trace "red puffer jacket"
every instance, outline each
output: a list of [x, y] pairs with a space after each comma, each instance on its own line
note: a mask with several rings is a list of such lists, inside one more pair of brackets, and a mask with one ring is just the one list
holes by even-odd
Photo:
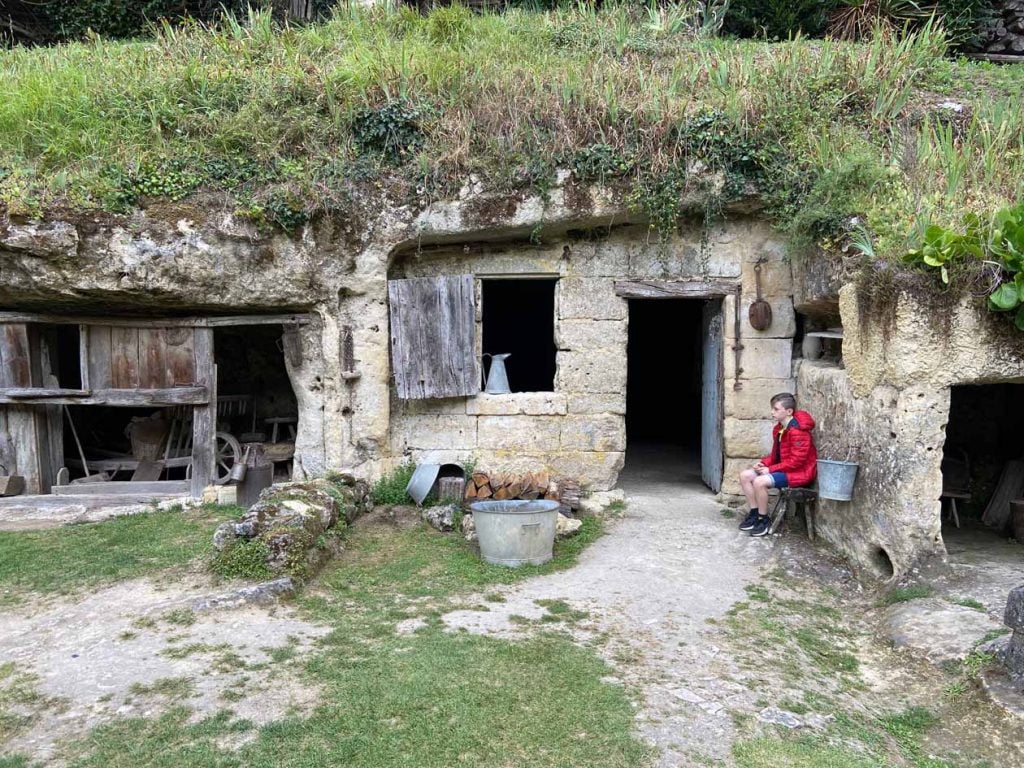
[[812, 435], [815, 424], [813, 417], [805, 411], [797, 410], [784, 430], [777, 422], [773, 430], [773, 450], [771, 454], [762, 458], [762, 462], [770, 472], [786, 472], [789, 485], [795, 487], [808, 485], [815, 479], [817, 454]]

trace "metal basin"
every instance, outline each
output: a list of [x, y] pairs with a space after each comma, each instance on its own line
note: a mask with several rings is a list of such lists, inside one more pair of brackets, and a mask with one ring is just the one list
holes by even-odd
[[552, 559], [559, 502], [551, 500], [507, 500], [503, 501], [479, 501], [470, 504], [483, 560], [490, 563], [514, 567], [526, 564], [539, 565]]

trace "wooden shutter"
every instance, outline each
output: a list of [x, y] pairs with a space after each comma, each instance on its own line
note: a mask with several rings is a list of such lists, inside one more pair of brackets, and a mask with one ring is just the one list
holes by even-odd
[[403, 399], [419, 399], [475, 395], [481, 388], [479, 367], [475, 347], [474, 285], [472, 275], [448, 277], [422, 278], [388, 281], [390, 313], [392, 368], [399, 397]]

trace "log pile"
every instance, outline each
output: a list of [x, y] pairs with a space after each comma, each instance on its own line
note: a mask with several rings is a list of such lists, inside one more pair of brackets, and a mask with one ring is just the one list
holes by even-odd
[[475, 501], [493, 500], [497, 501], [519, 499], [528, 500], [543, 499], [560, 501], [563, 514], [579, 508], [580, 487], [578, 482], [568, 479], [554, 479], [547, 471], [530, 472], [521, 474], [511, 473], [475, 471], [466, 481], [464, 498], [467, 503]]
[[1024, 0], [997, 0], [993, 3], [995, 18], [988, 29], [988, 39], [984, 46], [984, 52], [991, 54], [998, 54], [1024, 56]]

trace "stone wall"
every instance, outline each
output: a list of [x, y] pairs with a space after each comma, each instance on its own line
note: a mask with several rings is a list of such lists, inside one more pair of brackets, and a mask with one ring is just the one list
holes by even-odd
[[852, 502], [819, 501], [817, 525], [821, 536], [857, 564], [882, 577], [900, 576], [929, 558], [945, 554], [940, 521], [941, 464], [950, 404], [950, 386], [1024, 380], [1024, 338], [1004, 325], [1005, 318], [994, 317], [968, 301], [938, 310], [907, 292], [900, 294], [889, 326], [881, 307], [860, 305], [853, 285], [840, 291], [840, 307], [844, 325], [843, 368], [823, 362], [803, 361], [799, 367], [798, 389], [801, 405], [811, 411], [818, 421], [816, 436], [820, 457], [856, 461], [861, 465]]
[[[461, 462], [471, 457], [489, 467], [527, 470], [544, 466], [556, 473], [578, 478], [588, 489], [610, 489], [624, 463], [628, 316], [628, 300], [615, 295], [614, 280], [699, 280], [703, 278], [737, 280], [743, 284], [741, 389], [734, 389], [735, 358], [732, 353], [734, 298], [730, 296], [722, 303], [726, 321], [724, 446], [727, 459], [724, 492], [736, 494], [735, 469], [768, 452], [772, 422], [765, 418], [771, 393], [792, 389], [792, 338], [795, 332], [789, 265], [767, 227], [748, 220], [720, 226], [712, 232], [705, 262], [701, 257], [699, 228], [684, 231], [667, 245], [653, 242], [646, 227], [620, 229], [601, 241], [558, 239], [545, 246], [483, 246], [414, 253], [395, 258], [391, 278], [463, 274], [556, 277], [556, 373], [554, 391], [478, 396], [440, 401], [399, 401], [392, 393], [389, 441], [392, 455], [411, 455], [416, 461]], [[755, 332], [745, 318], [755, 296], [753, 264], [763, 258], [762, 289], [773, 308], [773, 324], [767, 332]]]
[[[410, 454], [417, 460], [464, 460], [474, 455], [504, 466], [543, 462], [557, 472], [580, 477], [595, 489], [611, 487], [623, 462], [627, 302], [613, 294], [614, 279], [666, 280], [719, 278], [743, 282], [743, 360], [735, 389], [732, 297], [725, 300], [725, 492], [735, 492], [736, 468], [768, 450], [770, 424], [764, 417], [770, 393], [792, 389], [791, 362], [794, 327], [790, 266], [774, 233], [751, 215], [757, 201], [739, 201], [725, 212], [728, 221], [709, 230], [704, 250], [700, 227], [694, 226], [665, 246], [635, 217], [619, 189], [573, 185], [564, 172], [546, 196], [491, 194], [472, 178], [456, 199], [416, 205], [385, 206], [364, 222], [326, 216], [291, 235], [262, 231], [235, 215], [230, 198], [207, 194], [177, 203], [158, 203], [126, 216], [60, 213], [39, 221], [10, 221], [0, 210], [0, 309], [58, 312], [81, 316], [120, 312], [126, 315], [235, 314], [275, 311], [306, 311], [314, 320], [302, 330], [302, 361], [288, 366], [299, 409], [295, 475], [302, 478], [334, 468], [373, 477]], [[554, 392], [419, 403], [398, 402], [391, 387], [387, 277], [421, 274], [462, 274], [468, 270], [480, 274], [541, 274], [557, 277], [557, 373]], [[746, 320], [746, 306], [754, 295], [753, 263], [764, 258], [763, 285], [776, 319], [768, 333], [753, 332]], [[355, 370], [343, 370], [341, 351], [347, 333], [354, 342]], [[588, 228], [610, 229], [610, 236], [592, 240], [569, 235]], [[683, 208], [702, 212], [706, 201], [700, 194], [680, 201]], [[524, 244], [539, 230], [547, 246], [537, 248]]]

